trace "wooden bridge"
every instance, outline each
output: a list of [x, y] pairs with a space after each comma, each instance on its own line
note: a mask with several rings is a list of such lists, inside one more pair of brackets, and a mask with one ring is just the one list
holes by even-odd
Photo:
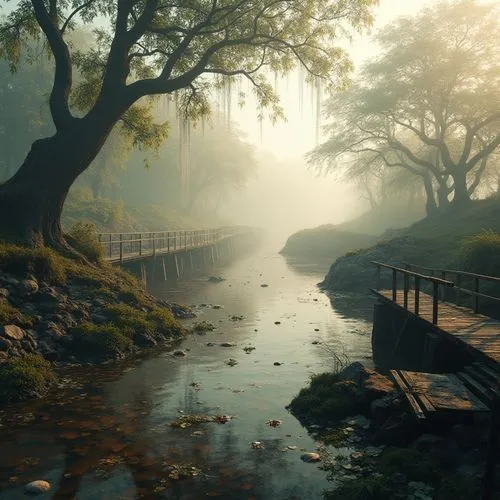
[[182, 230], [155, 232], [100, 233], [98, 234], [98, 238], [104, 249], [104, 256], [107, 261], [122, 263], [128, 261], [139, 260], [160, 255], [176, 254], [202, 248], [208, 248], [235, 237], [247, 234], [255, 229], [236, 227], [223, 227], [214, 229], [188, 230]]
[[103, 248], [105, 260], [112, 263], [125, 266], [140, 277], [143, 282], [162, 280], [166, 281], [171, 278], [177, 279], [186, 270], [193, 272], [197, 268], [201, 269], [222, 259], [228, 258], [237, 252], [242, 252], [260, 240], [262, 230], [249, 227], [235, 226], [211, 229], [191, 230], [178, 230], [154, 232], [99, 233], [98, 238]]
[[[378, 262], [372, 262], [377, 268], [377, 287], [371, 291], [379, 298], [379, 311], [375, 310], [373, 337], [374, 357], [381, 344], [394, 355], [388, 362], [394, 364], [390, 371], [396, 384], [404, 395], [418, 420], [460, 420], [479, 414], [490, 414], [489, 448], [485, 469], [482, 500], [493, 499], [494, 481], [500, 425], [500, 319], [500, 298], [492, 293], [500, 292], [500, 278], [461, 271], [423, 267], [406, 264], [402, 268]], [[380, 287], [382, 271], [390, 271], [390, 288]], [[412, 369], [404, 369], [407, 362]]]

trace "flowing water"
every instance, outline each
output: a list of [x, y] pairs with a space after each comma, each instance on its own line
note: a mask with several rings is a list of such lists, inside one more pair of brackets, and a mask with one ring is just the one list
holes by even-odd
[[[43, 478], [51, 483], [52, 490], [39, 498], [78, 499], [126, 499], [145, 498], [200, 499], [204, 498], [281, 500], [290, 499], [319, 500], [328, 483], [324, 472], [316, 464], [304, 463], [299, 457], [306, 451], [315, 451], [318, 444], [285, 408], [311, 375], [332, 368], [332, 350], [345, 352], [350, 359], [370, 363], [371, 304], [367, 299], [355, 301], [340, 297], [330, 299], [315, 287], [327, 269], [293, 264], [278, 254], [264, 249], [234, 262], [172, 285], [157, 284], [154, 293], [173, 301], [195, 305], [199, 317], [185, 322], [187, 326], [203, 320], [213, 323], [216, 329], [203, 335], [192, 334], [176, 348], [187, 354], [180, 358], [165, 350], [149, 352], [136, 359], [104, 367], [71, 369], [67, 376], [73, 381], [51, 398], [13, 407], [1, 415], [0, 440], [0, 500], [23, 498], [23, 485], [30, 481]], [[231, 415], [231, 420], [224, 424], [209, 422], [185, 428], [173, 428], [170, 424], [181, 415]], [[226, 278], [220, 283], [208, 282], [207, 277], [214, 274]], [[282, 420], [280, 427], [272, 427], [265, 423], [272, 419]], [[263, 442], [264, 449], [251, 448], [254, 441]], [[243, 347], [256, 347], [247, 354]], [[195, 477], [175, 479], [184, 474]], [[222, 343], [234, 344], [223, 348]]]

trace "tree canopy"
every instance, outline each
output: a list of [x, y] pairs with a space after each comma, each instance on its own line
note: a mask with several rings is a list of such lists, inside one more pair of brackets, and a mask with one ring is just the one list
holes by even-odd
[[500, 144], [500, 28], [498, 8], [471, 0], [461, 0], [457, 2], [443, 1], [432, 5], [412, 18], [402, 18], [381, 30], [377, 38], [381, 51], [380, 55], [365, 65], [351, 88], [331, 99], [328, 105], [328, 114], [332, 120], [329, 126], [330, 138], [309, 154], [309, 160], [319, 168], [347, 172], [352, 177], [388, 168], [403, 168], [422, 179], [428, 195], [428, 208], [436, 207], [435, 188], [439, 205], [447, 205], [449, 194], [456, 203], [466, 202], [477, 188], [487, 167], [490, 156]]
[[[152, 130], [153, 116], [144, 99], [163, 94], [175, 94], [179, 109], [186, 115], [197, 118], [210, 112], [209, 93], [229, 79], [241, 76], [250, 81], [261, 108], [267, 108], [274, 119], [283, 115], [278, 97], [269, 81], [269, 75], [287, 73], [298, 65], [304, 67], [310, 79], [323, 79], [326, 89], [338, 88], [346, 83], [351, 64], [347, 53], [339, 46], [339, 38], [366, 27], [372, 22], [370, 11], [376, 0], [36, 0], [20, 0], [0, 23], [0, 56], [7, 60], [13, 71], [19, 63], [23, 49], [29, 51], [30, 40], [42, 37], [55, 63], [54, 78], [49, 100], [51, 115], [56, 131], [52, 137], [35, 142], [20, 169], [0, 188], [0, 213], [15, 212], [17, 217], [0, 220], [4, 231], [16, 233], [36, 245], [48, 244], [69, 251], [61, 232], [60, 215], [69, 189], [79, 175], [87, 169], [119, 120], [132, 129]], [[82, 26], [93, 25], [93, 40], [87, 46], [71, 41], [71, 33]], [[155, 134], [149, 134], [150, 140], [155, 141]]]

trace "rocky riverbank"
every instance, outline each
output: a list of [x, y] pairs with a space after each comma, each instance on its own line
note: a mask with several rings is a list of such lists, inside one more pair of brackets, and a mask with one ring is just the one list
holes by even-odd
[[468, 500], [480, 498], [485, 459], [488, 442], [488, 421], [434, 425], [418, 423], [389, 379], [384, 375], [366, 368], [359, 363], [354, 363], [338, 374], [323, 374], [313, 377], [310, 386], [301, 390], [288, 408], [308, 429], [313, 436], [325, 444], [320, 450], [322, 466], [328, 473], [334, 488], [325, 494], [325, 498], [332, 500], [393, 500], [400, 499], [423, 500]]
[[87, 264], [66, 258], [48, 249], [32, 249], [3, 243], [0, 247], [0, 404], [44, 395], [57, 379], [57, 367], [69, 364], [95, 364], [123, 358], [140, 349], [181, 338], [185, 331], [176, 318], [190, 316], [189, 310], [157, 299], [145, 292], [140, 284], [132, 275], [106, 264]]

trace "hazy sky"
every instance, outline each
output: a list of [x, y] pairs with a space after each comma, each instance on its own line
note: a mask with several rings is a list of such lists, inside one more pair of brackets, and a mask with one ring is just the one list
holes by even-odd
[[[331, 176], [319, 177], [305, 167], [304, 154], [316, 145], [316, 109], [312, 104], [310, 91], [304, 89], [302, 111], [299, 104], [300, 86], [298, 74], [294, 74], [283, 80], [278, 81], [278, 90], [288, 121], [273, 126], [267, 122], [263, 124], [262, 131], [256, 117], [255, 104], [249, 101], [247, 106], [241, 110], [232, 105], [232, 118], [238, 121], [240, 129], [247, 134], [247, 140], [255, 144], [258, 150], [270, 153], [267, 161], [260, 161], [259, 177], [250, 183], [246, 191], [236, 196], [223, 210], [226, 215], [242, 223], [264, 226], [277, 233], [277, 246], [283, 243], [288, 235], [298, 229], [330, 223], [336, 224], [352, 218], [368, 208], [351, 186], [343, 184]], [[372, 33], [397, 17], [414, 13], [430, 2], [421, 0], [381, 0], [375, 14], [375, 23]], [[376, 49], [368, 34], [356, 39], [350, 47], [351, 56], [356, 66], [362, 64], [363, 60], [376, 54]]]
[[[234, 119], [239, 123], [240, 127], [248, 136], [248, 140], [260, 148], [273, 152], [278, 158], [285, 158], [296, 155], [301, 156], [316, 144], [316, 107], [311, 99], [311, 92], [308, 88], [303, 90], [304, 95], [302, 109], [300, 109], [299, 98], [300, 79], [298, 74], [294, 74], [283, 80], [278, 81], [278, 91], [286, 113], [287, 121], [273, 126], [268, 122], [263, 123], [261, 138], [261, 128], [257, 120], [254, 102], [249, 100], [248, 105], [240, 111], [234, 106], [231, 112]], [[381, 0], [379, 6], [375, 12], [375, 24], [372, 29], [372, 33], [399, 16], [413, 14], [431, 2], [422, 0]], [[367, 34], [357, 38], [353, 43], [349, 51], [356, 66], [362, 64], [363, 60], [376, 54], [376, 46], [370, 41], [371, 35]]]

